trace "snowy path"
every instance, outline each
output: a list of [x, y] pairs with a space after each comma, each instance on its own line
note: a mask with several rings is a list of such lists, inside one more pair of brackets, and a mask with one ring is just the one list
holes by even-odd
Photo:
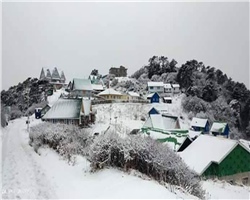
[[[76, 166], [71, 166], [65, 161], [60, 158], [59, 155], [52, 150], [47, 148], [43, 148], [39, 149], [40, 155], [36, 154], [33, 149], [28, 143], [28, 133], [26, 130], [25, 118], [21, 118], [10, 122], [8, 127], [4, 129], [2, 140], [3, 144], [2, 149], [3, 172], [2, 173], [2, 193], [4, 199], [43, 199], [94, 198], [162, 198], [181, 199], [186, 198], [190, 199], [191, 195], [185, 194], [177, 190], [176, 193], [171, 192], [166, 188], [154, 181], [150, 180], [144, 180], [133, 175], [128, 174], [115, 169], [106, 169], [93, 174], [89, 172], [90, 168], [88, 160], [78, 156]], [[33, 119], [32, 125], [41, 121]]]
[[[133, 175], [114, 169], [107, 169], [94, 173], [90, 173], [90, 164], [85, 158], [78, 156], [75, 165], [71, 166], [64, 160], [62, 160], [58, 154], [52, 150], [47, 148], [43, 148], [39, 149], [40, 155], [36, 154], [33, 149], [28, 143], [28, 134], [26, 130], [25, 118], [21, 118], [10, 122], [8, 127], [4, 129], [3, 133], [0, 138], [2, 141], [2, 165], [3, 169], [2, 174], [2, 193], [4, 199], [56, 199], [103, 198], [112, 198], [116, 199], [123, 198], [142, 198], [147, 199], [151, 198], [158, 199], [193, 199], [196, 197], [183, 193], [175, 188], [173, 192], [152, 180], [144, 180]], [[244, 187], [234, 186], [220, 182], [204, 181], [203, 186], [207, 193], [206, 198], [211, 199], [233, 198], [236, 199], [249, 199], [249, 189]], [[40, 123], [40, 120], [33, 119], [32, 124]]]
[[39, 155], [35, 154], [32, 148], [28, 144], [28, 134], [25, 129], [26, 128], [25, 119], [18, 119], [9, 124], [5, 131], [4, 135], [2, 158], [3, 163], [2, 168], [3, 172], [2, 183], [2, 188], [3, 198], [13, 199], [18, 198], [26, 199], [43, 198], [55, 198], [54, 193], [46, 180], [46, 176], [37, 163], [34, 157]]

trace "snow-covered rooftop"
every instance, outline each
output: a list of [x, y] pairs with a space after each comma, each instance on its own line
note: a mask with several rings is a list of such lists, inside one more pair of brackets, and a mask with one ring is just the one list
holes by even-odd
[[140, 95], [138, 93], [134, 92], [128, 92], [129, 95], [133, 97], [140, 97]]
[[164, 83], [162, 82], [148, 82], [148, 86], [151, 87], [156, 87], [154, 86], [158, 87], [156, 86], [160, 87], [164, 87]]
[[103, 85], [99, 84], [92, 84], [92, 89], [95, 90], [104, 90]]
[[240, 138], [239, 142], [246, 147], [249, 151], [250, 153], [250, 141], [241, 139]]
[[81, 103], [82, 103], [81, 99], [58, 99], [50, 109], [44, 116], [43, 119], [78, 119], [80, 114], [81, 107]]
[[166, 83], [168, 84], [164, 84], [164, 88], [171, 89], [172, 87], [170, 83]]
[[143, 126], [143, 128], [152, 128], [164, 130], [174, 129], [176, 128], [177, 120], [176, 118], [169, 116], [164, 116], [161, 114], [153, 114], [155, 115], [150, 115]]
[[213, 122], [213, 124], [211, 128], [211, 132], [216, 132], [223, 133], [227, 125], [227, 123], [221, 122]]
[[163, 97], [164, 100], [172, 100], [172, 97]]
[[175, 88], [179, 88], [181, 86], [178, 84], [172, 84], [172, 87]]
[[189, 167], [195, 171], [200, 175], [207, 169], [212, 162], [220, 163], [225, 157], [229, 153], [231, 152], [238, 143], [234, 140], [226, 139], [221, 137], [217, 137], [209, 135], [200, 135], [197, 139], [192, 142], [184, 151], [179, 153], [179, 154]]
[[91, 81], [88, 79], [84, 79], [74, 78], [73, 80], [74, 88], [72, 89], [77, 90], [90, 90], [91, 92], [92, 88]]
[[207, 119], [203, 119], [194, 117], [192, 120], [191, 124], [191, 128], [193, 126], [198, 127], [205, 128], [206, 124], [208, 120]]
[[109, 88], [104, 91], [98, 94], [99, 95], [123, 95], [121, 93], [116, 91], [112, 88]]

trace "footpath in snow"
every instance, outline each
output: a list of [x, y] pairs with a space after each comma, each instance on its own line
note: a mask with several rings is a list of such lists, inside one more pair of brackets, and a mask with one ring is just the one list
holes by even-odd
[[[1, 137], [2, 141], [2, 166], [3, 170], [1, 175], [2, 179], [2, 196], [6, 199], [36, 199], [44, 198], [49, 199], [100, 198], [141, 198], [188, 199], [194, 199], [195, 197], [175, 189], [169, 189], [148, 178], [145, 180], [134, 175], [123, 172], [116, 169], [105, 169], [95, 173], [90, 173], [90, 163], [84, 158], [80, 156], [76, 157], [76, 162], [74, 166], [70, 165], [64, 160], [53, 150], [46, 148], [39, 149], [39, 154], [35, 153], [32, 147], [29, 146], [29, 135], [26, 129], [27, 127], [25, 123], [26, 118], [22, 118], [11, 121], [7, 127], [3, 129]], [[250, 195], [250, 188], [238, 186], [233, 186], [225, 182], [217, 181], [203, 181], [203, 187], [206, 191], [206, 199], [249, 199]], [[130, 128], [136, 128], [142, 124], [139, 118], [132, 123], [129, 120], [129, 116], [122, 115], [122, 111], [127, 107], [116, 104], [113, 108], [118, 115], [121, 121], [124, 120], [124, 124]], [[105, 111], [106, 106], [99, 106], [99, 122], [103, 121], [103, 125], [108, 124], [109, 119], [105, 118], [100, 118]], [[41, 120], [37, 120], [31, 117], [31, 126], [41, 122]], [[118, 107], [122, 109], [117, 111]]]

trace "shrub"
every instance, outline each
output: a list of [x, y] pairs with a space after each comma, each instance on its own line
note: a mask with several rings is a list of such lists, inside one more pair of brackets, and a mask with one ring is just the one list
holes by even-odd
[[191, 194], [204, 199], [204, 192], [200, 184], [200, 179], [196, 173], [190, 170], [180, 157], [166, 146], [148, 137], [142, 137], [138, 135], [130, 135], [124, 138], [119, 137], [118, 135], [112, 132], [108, 132], [95, 139], [94, 143], [89, 147], [89, 158], [93, 171], [109, 166], [121, 168], [125, 170], [134, 169], [139, 171], [160, 182], [165, 182], [174, 185], [180, 186], [187, 190]]
[[39, 147], [46, 145], [55, 150], [62, 156], [70, 162], [73, 155], [87, 155], [87, 149], [91, 142], [92, 142], [92, 138], [89, 133], [85, 129], [81, 129], [73, 125], [59, 124], [46, 123], [42, 123], [37, 125], [30, 128], [30, 133], [29, 135], [30, 139], [30, 143], [34, 148], [37, 153]]
[[10, 118], [11, 120], [19, 118], [23, 116], [23, 113], [17, 108], [15, 108], [11, 110], [10, 114]]

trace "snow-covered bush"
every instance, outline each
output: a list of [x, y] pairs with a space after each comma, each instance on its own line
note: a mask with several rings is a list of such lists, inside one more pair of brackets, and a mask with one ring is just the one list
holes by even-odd
[[14, 106], [11, 110], [10, 114], [10, 118], [11, 120], [19, 118], [23, 116], [23, 114], [18, 108], [14, 108]]
[[119, 137], [115, 132], [108, 132], [98, 137], [97, 137], [89, 149], [89, 158], [93, 171], [109, 166], [122, 168], [123, 170], [133, 169], [137, 170], [160, 182], [180, 186], [190, 193], [200, 198], [204, 198], [204, 192], [200, 184], [200, 179], [197, 174], [189, 169], [179, 156], [166, 146], [148, 137], [143, 137], [139, 135], [130, 135], [124, 138]]
[[30, 138], [30, 143], [34, 148], [36, 152], [42, 145], [47, 145], [55, 150], [62, 156], [70, 161], [73, 155], [86, 155], [88, 152], [88, 147], [92, 142], [92, 138], [89, 133], [85, 129], [81, 129], [73, 125], [59, 124], [46, 123], [42, 123], [35, 126], [31, 127], [29, 136]]

